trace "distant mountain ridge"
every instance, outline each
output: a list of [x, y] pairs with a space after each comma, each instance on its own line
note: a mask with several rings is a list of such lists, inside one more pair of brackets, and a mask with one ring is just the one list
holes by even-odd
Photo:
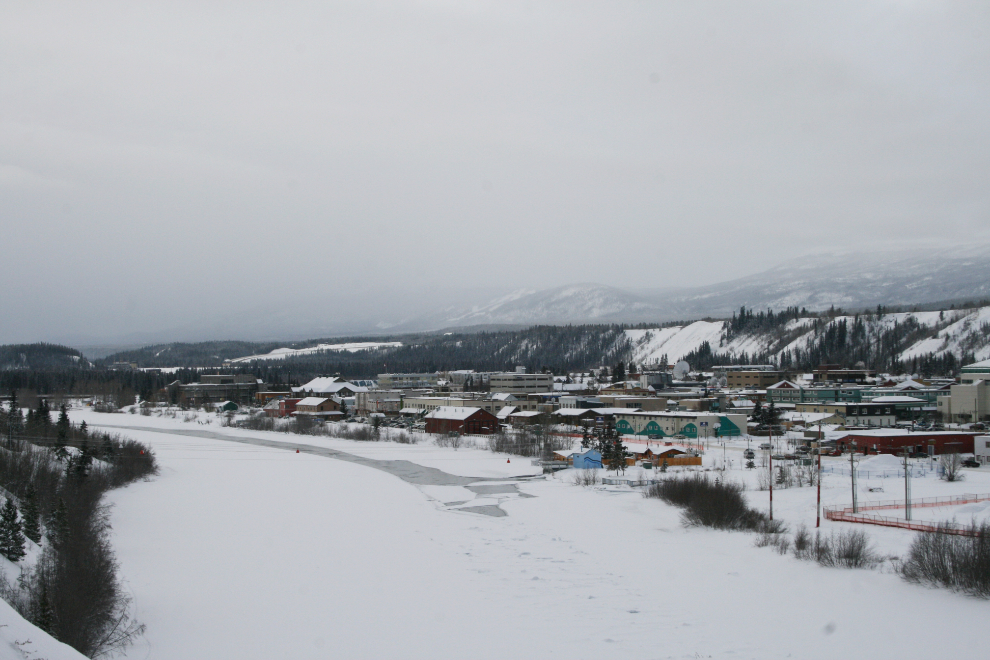
[[927, 306], [990, 299], [990, 245], [964, 248], [917, 250], [895, 254], [831, 253], [793, 259], [764, 271], [722, 283], [693, 287], [663, 288], [665, 261], [647, 269], [657, 287], [633, 289], [584, 282], [539, 290], [530, 288], [502, 291], [493, 286], [483, 293], [451, 289], [412, 293], [401, 288], [377, 290], [342, 298], [334, 292], [299, 303], [266, 301], [255, 308], [205, 317], [180, 327], [158, 329], [145, 335], [119, 338], [119, 344], [142, 345], [179, 341], [198, 342], [208, 338], [280, 343], [306, 341], [310, 338], [373, 337], [453, 330], [464, 333], [474, 327], [525, 327], [540, 324], [639, 323], [658, 324], [707, 318], [727, 318], [740, 307], [781, 310], [791, 307], [823, 312], [833, 306], [852, 311], [874, 309], [878, 306]]
[[[870, 309], [878, 306], [910, 306], [941, 302], [990, 299], [990, 249], [984, 246], [967, 250], [914, 251], [896, 256], [866, 255], [857, 253], [831, 254], [795, 259], [757, 274], [714, 285], [672, 289], [628, 290], [596, 284], [575, 284], [539, 291], [520, 291], [468, 310], [428, 321], [424, 318], [417, 319], [421, 330], [478, 324], [511, 324], [675, 321], [708, 317], [725, 318], [741, 307], [782, 310], [792, 306], [820, 312], [834, 306], [852, 310]], [[400, 323], [393, 331], [404, 329]]]

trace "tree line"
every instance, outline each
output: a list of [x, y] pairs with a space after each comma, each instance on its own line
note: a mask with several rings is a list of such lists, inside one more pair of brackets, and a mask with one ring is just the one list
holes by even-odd
[[37, 407], [24, 413], [15, 395], [0, 413], [0, 485], [9, 493], [0, 512], [0, 551], [10, 561], [19, 562], [24, 558], [26, 543], [38, 544], [42, 550], [35, 564], [25, 569], [15, 585], [0, 579], [0, 594], [24, 617], [59, 640], [94, 658], [121, 650], [143, 631], [143, 626], [130, 617], [129, 600], [117, 576], [117, 564], [110, 541], [109, 511], [102, 498], [105, 492], [156, 472], [156, 461], [150, 449], [138, 442], [71, 423], [64, 403], [54, 423], [46, 399], [40, 399]]

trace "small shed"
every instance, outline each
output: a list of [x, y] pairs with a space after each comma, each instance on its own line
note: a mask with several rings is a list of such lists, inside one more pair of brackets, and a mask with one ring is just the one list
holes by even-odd
[[583, 452], [574, 452], [572, 466], [577, 469], [591, 469], [603, 467], [601, 453], [594, 449], [590, 449]]

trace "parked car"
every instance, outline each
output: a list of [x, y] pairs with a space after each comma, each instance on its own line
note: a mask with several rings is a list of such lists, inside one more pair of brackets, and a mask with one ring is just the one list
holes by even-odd
[[751, 460], [755, 459], [756, 454], [755, 453], [752, 449], [746, 449], [743, 453], [743, 455], [744, 459]]
[[771, 448], [771, 444], [769, 443], [762, 443], [759, 445], [759, 449], [764, 450], [770, 450]]
[[968, 458], [961, 463], [965, 467], [977, 468], [981, 466], [979, 462], [973, 458]]
[[811, 448], [807, 446], [800, 446], [795, 449], [796, 453], [803, 454], [807, 454], [811, 452]]

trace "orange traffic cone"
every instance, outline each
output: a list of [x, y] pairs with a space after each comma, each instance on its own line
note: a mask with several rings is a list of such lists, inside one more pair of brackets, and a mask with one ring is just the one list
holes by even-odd
[[298, 449], [297, 448], [296, 453], [300, 453], [300, 450]]
[[510, 463], [511, 462], [510, 459], [507, 459], [507, 463]]

